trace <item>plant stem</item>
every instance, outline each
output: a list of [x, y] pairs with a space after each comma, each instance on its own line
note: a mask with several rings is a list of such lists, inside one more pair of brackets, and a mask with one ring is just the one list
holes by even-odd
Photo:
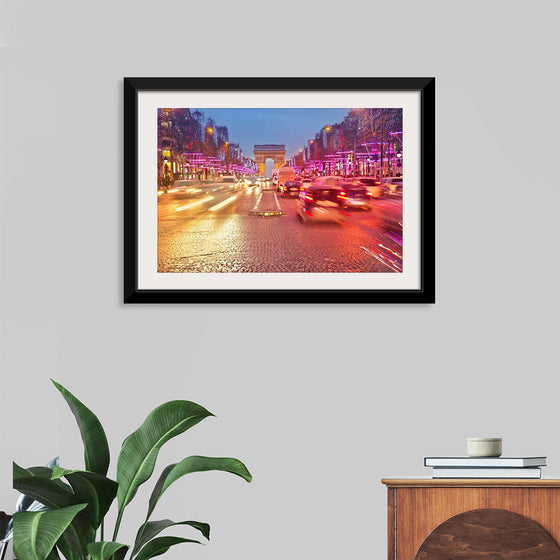
[[139, 532], [138, 533], [138, 538], [141, 538], [145, 529], [146, 525], [148, 522], [149, 517], [147, 517]]
[[118, 516], [116, 522], [112, 540], [114, 541], [115, 543], [118, 532], [122, 518], [122, 514], [123, 516], [124, 509], [118, 512]]

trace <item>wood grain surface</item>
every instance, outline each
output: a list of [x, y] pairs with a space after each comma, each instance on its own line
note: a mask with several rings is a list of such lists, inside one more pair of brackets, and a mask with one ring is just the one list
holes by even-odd
[[402, 478], [400, 479], [381, 479], [381, 482], [390, 488], [411, 487], [488, 487], [548, 487], [553, 488], [560, 487], [560, 479], [505, 479], [501, 478], [483, 479], [472, 478], [464, 479], [458, 479], [454, 478], [450, 479], [416, 478]]
[[[389, 501], [389, 528], [396, 536], [396, 541], [388, 556], [390, 560], [412, 560], [428, 535], [444, 522], [454, 516], [472, 510], [488, 508], [506, 510], [522, 515], [539, 524], [553, 538], [556, 543], [560, 543], [560, 487], [545, 487], [541, 486], [525, 487], [506, 486], [498, 487], [464, 487], [460, 486], [446, 487], [432, 485], [416, 487], [389, 487], [388, 492], [395, 495]], [[395, 528], [390, 518], [396, 518]], [[388, 539], [391, 543], [394, 535], [388, 535]]]
[[387, 534], [388, 554], [388, 560], [394, 560], [395, 536], [395, 503], [396, 489], [388, 489], [388, 509], [387, 526], [388, 530]]
[[478, 509], [459, 514], [444, 522], [428, 535], [415, 556], [416, 560], [560, 560], [560, 549], [549, 534], [538, 524], [525, 516], [505, 510], [495, 509]]

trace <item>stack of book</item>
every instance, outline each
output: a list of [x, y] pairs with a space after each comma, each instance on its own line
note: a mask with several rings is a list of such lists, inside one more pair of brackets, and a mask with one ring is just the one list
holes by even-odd
[[541, 479], [541, 467], [546, 466], [546, 457], [425, 457], [424, 466], [433, 468], [433, 478], [522, 478]]

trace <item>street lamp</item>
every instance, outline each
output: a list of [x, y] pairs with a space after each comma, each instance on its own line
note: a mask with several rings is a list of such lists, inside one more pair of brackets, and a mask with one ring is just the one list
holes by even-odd
[[401, 152], [399, 152], [396, 154], [397, 160], [397, 168], [399, 169], [399, 173], [401, 174], [402, 177], [402, 157], [403, 157]]

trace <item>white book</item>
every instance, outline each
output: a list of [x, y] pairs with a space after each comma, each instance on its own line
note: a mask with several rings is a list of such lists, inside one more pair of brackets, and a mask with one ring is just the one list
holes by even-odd
[[465, 468], [476, 467], [539, 467], [546, 466], [546, 457], [424, 457], [424, 465], [428, 467], [461, 467]]
[[541, 469], [537, 467], [535, 468], [495, 468], [433, 468], [432, 478], [515, 478], [530, 478], [537, 479], [541, 478]]

